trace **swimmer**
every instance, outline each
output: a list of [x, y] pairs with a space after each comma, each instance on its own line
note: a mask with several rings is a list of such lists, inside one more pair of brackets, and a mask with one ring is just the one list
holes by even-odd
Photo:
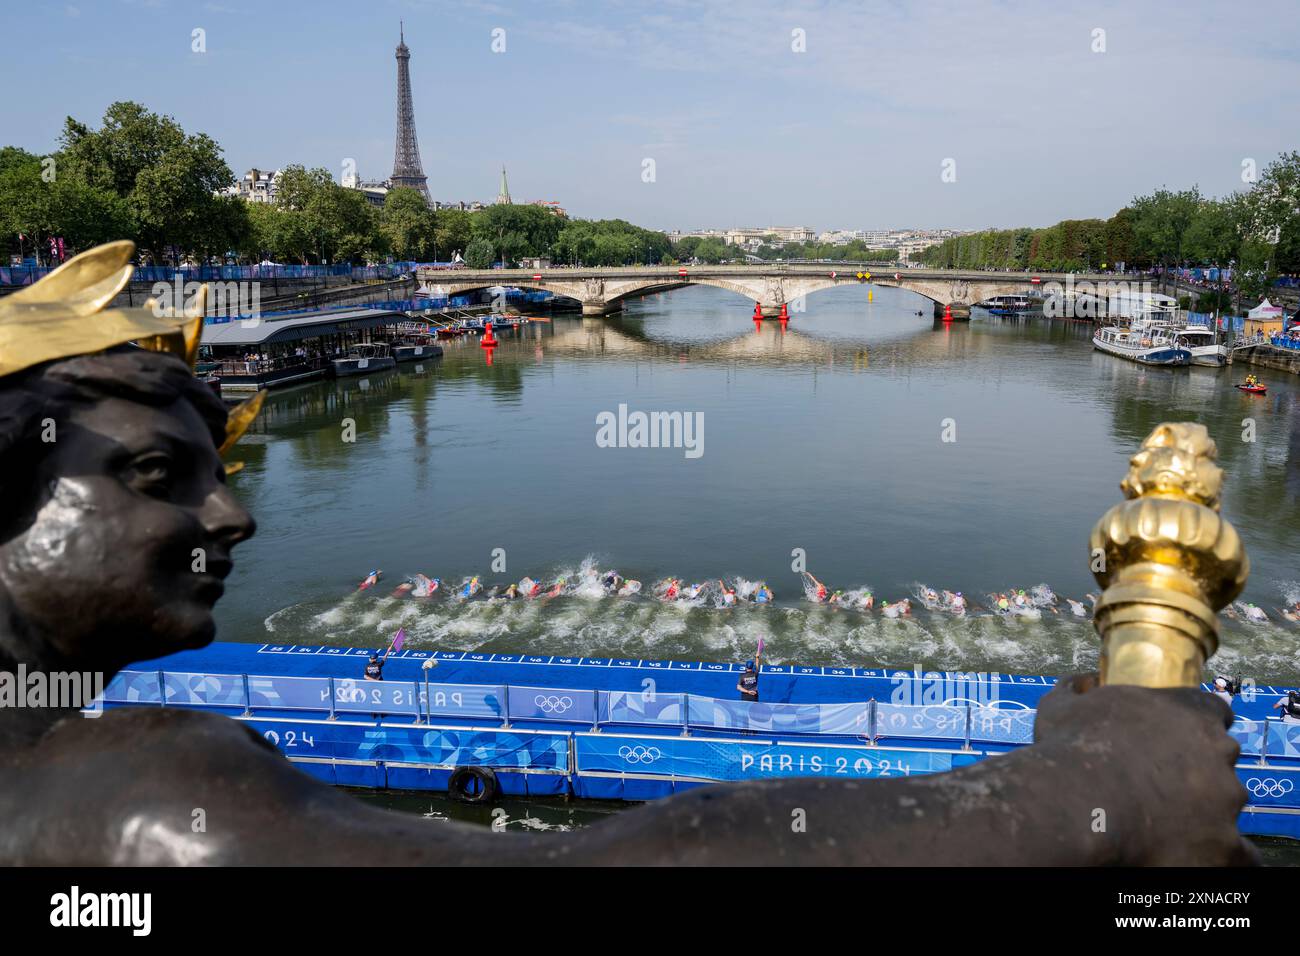
[[601, 579], [602, 584], [606, 591], [612, 593], [617, 592], [620, 588], [624, 579], [614, 570], [609, 570]]
[[503, 595], [506, 599], [511, 600], [517, 599], [520, 595], [518, 584], [512, 583], [507, 588]]
[[639, 580], [631, 579], [627, 579], [622, 586], [617, 592], [619, 596], [630, 596], [638, 593], [641, 589], [642, 585]]
[[469, 599], [478, 593], [481, 589], [481, 585], [477, 576], [473, 576], [464, 583], [459, 594], [460, 600], [464, 601]]
[[1007, 614], [1011, 612], [1011, 604], [1004, 593], [998, 593], [995, 597], [995, 609], [1002, 614]]
[[837, 590], [832, 593], [828, 599], [828, 604], [839, 606], [842, 601], [842, 590]]
[[952, 613], [960, 616], [965, 614], [967, 610], [967, 604], [966, 600], [961, 592], [952, 593], [948, 603]]
[[888, 602], [882, 602], [881, 609], [883, 614], [888, 617], [893, 618], [910, 615], [911, 611], [910, 600], [905, 598], [891, 604]]
[[1287, 620], [1291, 622], [1300, 622], [1300, 601], [1295, 601], [1291, 607], [1279, 609], [1281, 615]]
[[409, 583], [406, 587], [412, 591], [413, 596], [421, 598], [433, 597], [440, 585], [440, 579], [430, 578], [425, 575], [418, 573], [409, 579]]
[[679, 595], [681, 583], [679, 579], [671, 578], [667, 580], [661, 596], [663, 600], [670, 601], [676, 600]]
[[765, 583], [761, 583], [755, 591], [753, 599], [755, 603], [762, 604], [770, 603], [773, 599], [774, 595], [770, 588]]
[[726, 586], [725, 582], [719, 578], [718, 582], [721, 589], [721, 594], [722, 606], [727, 608], [734, 607], [737, 602], [737, 597], [735, 588]]
[[541, 588], [540, 582], [534, 580], [529, 577], [526, 577], [519, 582], [519, 592], [526, 598], [534, 598], [539, 595]]
[[708, 586], [707, 582], [690, 585], [686, 590], [685, 597], [689, 600], [696, 600], [704, 593]]
[[567, 586], [567, 579], [563, 577], [557, 579], [550, 589], [549, 589], [544, 597], [551, 598], [561, 595]]
[[1066, 601], [1073, 615], [1080, 618], [1087, 618], [1088, 614], [1088, 610], [1083, 603], [1066, 597]]
[[1246, 620], [1253, 624], [1262, 624], [1267, 623], [1269, 619], [1266, 613], [1263, 609], [1252, 603], [1248, 602], [1244, 604]]
[[826, 601], [828, 594], [828, 590], [825, 585], [808, 572], [804, 572], [806, 579], [812, 582], [813, 586], [812, 593], [810, 596], [811, 600], [821, 603]]
[[869, 611], [873, 609], [875, 603], [874, 596], [868, 588], [865, 593], [861, 601], [861, 609], [865, 611]]
[[1015, 594], [1013, 598], [1013, 602], [1018, 609], [1025, 608], [1029, 605], [1029, 601], [1025, 593], [1024, 589], [1020, 589]]
[[383, 572], [378, 569], [372, 569], [358, 587], [358, 590], [364, 590], [377, 585], [379, 579]]
[[922, 591], [922, 599], [926, 606], [930, 608], [937, 607], [940, 602], [939, 593], [934, 589], [926, 586]]

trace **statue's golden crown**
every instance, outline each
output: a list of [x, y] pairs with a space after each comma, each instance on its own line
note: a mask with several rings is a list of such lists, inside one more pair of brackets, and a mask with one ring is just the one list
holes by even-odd
[[[202, 286], [194, 301], [180, 314], [159, 310], [151, 299], [141, 308], [106, 308], [132, 278], [134, 243], [125, 240], [104, 244], [79, 254], [30, 287], [0, 299], [0, 378], [46, 362], [99, 352], [131, 341], [145, 349], [176, 354], [193, 369], [196, 364], [203, 326], [207, 287]], [[260, 392], [230, 412], [222, 453], [227, 452], [250, 425], [260, 409], [265, 393]], [[238, 463], [227, 467], [229, 473], [239, 469]]]

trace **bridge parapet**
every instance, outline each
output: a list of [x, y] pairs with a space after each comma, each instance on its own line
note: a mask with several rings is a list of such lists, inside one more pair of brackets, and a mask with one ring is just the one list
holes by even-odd
[[420, 292], [434, 296], [453, 295], [500, 285], [547, 291], [579, 301], [585, 315], [602, 315], [620, 309], [625, 298], [669, 287], [692, 284], [709, 285], [734, 291], [759, 304], [764, 315], [776, 315], [781, 306], [835, 285], [874, 283], [908, 289], [941, 304], [972, 305], [991, 296], [1024, 293], [1038, 284], [1091, 282], [1099, 284], [1118, 280], [1115, 275], [912, 269], [873, 263], [779, 263], [755, 265], [703, 265], [584, 267], [554, 266], [539, 270], [517, 269], [419, 269]]

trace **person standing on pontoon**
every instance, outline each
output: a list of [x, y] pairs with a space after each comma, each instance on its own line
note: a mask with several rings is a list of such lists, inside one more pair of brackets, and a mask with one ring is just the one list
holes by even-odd
[[759, 702], [758, 680], [761, 663], [761, 651], [756, 653], [755, 659], [750, 660], [745, 663], [745, 669], [738, 680], [737, 689], [740, 693], [742, 700], [749, 702]]

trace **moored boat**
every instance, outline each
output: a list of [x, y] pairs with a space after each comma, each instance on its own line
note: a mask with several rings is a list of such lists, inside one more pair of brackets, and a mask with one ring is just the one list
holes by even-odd
[[396, 363], [439, 357], [444, 354], [442, 346], [429, 342], [393, 342], [391, 346], [391, 353]]
[[1214, 367], [1221, 367], [1227, 364], [1228, 350], [1225, 344], [1217, 342], [1215, 331], [1205, 326], [1186, 326], [1174, 334], [1174, 343], [1178, 346], [1185, 348], [1191, 353], [1191, 364]]
[[353, 346], [346, 355], [332, 360], [335, 375], [340, 377], [361, 374], [394, 368], [397, 364], [387, 343], [374, 343]]
[[1029, 296], [1023, 295], [997, 295], [989, 298], [979, 304], [992, 314], [998, 315], [1022, 314], [1033, 310], [1033, 303]]
[[1155, 323], [1139, 320], [1130, 327], [1112, 326], [1103, 326], [1094, 333], [1093, 344], [1097, 350], [1146, 365], [1161, 366], [1186, 366], [1192, 363], [1192, 353], [1187, 347], [1177, 344], [1168, 327]]

